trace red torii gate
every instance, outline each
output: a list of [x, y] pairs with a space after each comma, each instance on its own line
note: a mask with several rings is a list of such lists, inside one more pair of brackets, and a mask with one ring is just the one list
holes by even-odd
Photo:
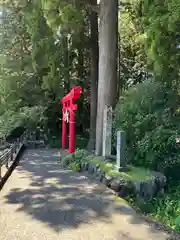
[[[82, 88], [78, 86], [72, 88], [71, 92], [70, 92], [60, 100], [63, 105], [62, 112], [63, 112], [62, 123], [62, 149], [64, 149], [66, 148], [67, 130], [67, 123], [69, 123], [69, 152], [70, 154], [74, 152], [75, 150], [75, 112], [78, 108], [77, 104], [75, 103], [77, 99], [79, 99], [82, 92]], [[69, 116], [70, 114], [70, 118]]]

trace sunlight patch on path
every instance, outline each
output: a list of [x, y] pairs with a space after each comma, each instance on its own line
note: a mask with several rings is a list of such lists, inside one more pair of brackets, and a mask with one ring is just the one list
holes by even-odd
[[161, 240], [166, 240], [168, 236], [164, 233], [156, 230], [143, 221], [125, 202], [115, 201], [114, 196], [109, 190], [102, 185], [90, 180], [85, 174], [81, 174], [67, 170], [60, 169], [59, 156], [59, 151], [50, 149], [39, 150], [39, 149], [26, 151], [19, 165], [11, 176], [1, 192], [0, 199], [0, 240], [68, 240], [135, 240], [152, 240], [156, 239]]

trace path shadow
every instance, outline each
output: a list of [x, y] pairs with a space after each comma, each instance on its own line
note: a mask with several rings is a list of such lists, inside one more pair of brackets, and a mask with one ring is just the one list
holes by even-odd
[[[132, 224], [140, 225], [144, 223], [144, 219], [140, 217], [127, 205], [114, 202], [114, 198], [110, 192], [90, 180], [84, 175], [67, 170], [60, 169], [60, 156], [57, 150], [42, 150], [27, 150], [22, 158], [21, 163], [16, 170], [21, 173], [22, 184], [22, 188], [14, 188], [5, 198], [7, 203], [17, 205], [17, 211], [19, 212], [23, 211], [37, 220], [46, 224], [57, 232], [58, 232], [64, 229], [75, 228], [82, 224], [91, 224], [91, 222], [102, 221], [100, 222], [111, 223], [112, 215], [113, 213], [124, 215], [125, 217], [129, 216], [128, 221]], [[152, 225], [147, 227], [149, 232], [156, 233], [157, 229]], [[26, 188], [23, 187], [23, 181], [28, 183]], [[127, 234], [121, 239], [130, 239]]]
[[98, 219], [102, 221], [108, 222], [110, 218], [108, 208], [109, 208], [110, 200], [106, 197], [101, 198], [101, 192], [95, 184], [89, 184], [89, 180], [80, 174], [65, 170], [60, 169], [59, 157], [56, 152], [44, 150], [38, 150], [34, 153], [29, 149], [22, 158], [20, 166], [18, 166], [16, 170], [22, 173], [22, 183], [26, 177], [30, 186], [27, 189], [15, 188], [5, 197], [7, 202], [11, 204], [17, 204], [17, 211], [24, 211], [34, 218], [47, 224], [51, 227], [58, 231], [62, 230], [62, 228], [77, 228], [81, 223], [85, 224]]

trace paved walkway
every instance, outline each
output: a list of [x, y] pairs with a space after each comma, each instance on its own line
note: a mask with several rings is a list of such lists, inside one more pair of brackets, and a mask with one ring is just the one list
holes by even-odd
[[108, 189], [89, 180], [85, 175], [65, 170], [60, 169], [58, 161], [60, 157], [57, 150], [28, 150], [25, 153], [19, 165], [13, 173], [0, 193], [0, 240], [122, 240], [165, 240], [169, 238], [164, 233], [158, 232], [140, 219], [132, 209], [123, 202], [115, 201], [113, 196]]

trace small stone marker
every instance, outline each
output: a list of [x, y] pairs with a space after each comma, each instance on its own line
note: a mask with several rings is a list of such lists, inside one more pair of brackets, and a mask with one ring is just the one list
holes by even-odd
[[125, 131], [118, 131], [117, 134], [117, 153], [116, 164], [118, 169], [120, 169], [120, 167], [124, 167], [125, 165], [125, 161], [126, 155], [125, 157], [126, 145], [126, 136]]
[[104, 110], [104, 116], [103, 133], [103, 148], [102, 153], [103, 151], [103, 157], [110, 156], [111, 154], [111, 146], [112, 130], [112, 107], [110, 106], [106, 106]]

